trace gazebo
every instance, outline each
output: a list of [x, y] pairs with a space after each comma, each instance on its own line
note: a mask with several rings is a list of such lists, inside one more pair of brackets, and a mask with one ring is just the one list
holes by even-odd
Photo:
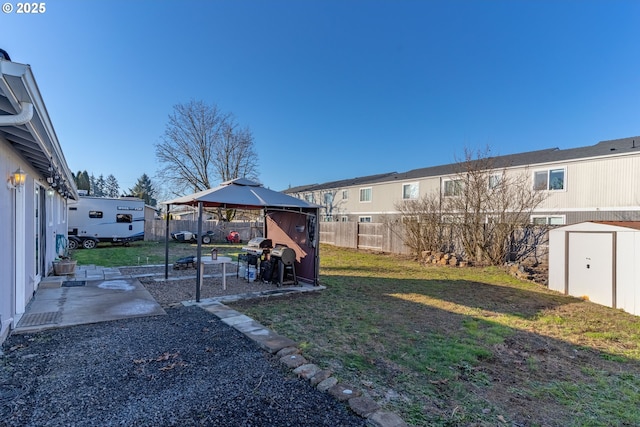
[[[320, 206], [267, 188], [256, 182], [243, 178], [239, 178], [224, 182], [217, 187], [163, 202], [167, 207], [165, 251], [165, 278], [168, 277], [169, 216], [171, 205], [188, 205], [197, 208], [198, 216], [197, 265], [200, 265], [202, 258], [202, 247], [201, 245], [203, 208], [262, 210], [265, 218], [263, 236], [272, 240], [274, 244], [284, 244], [296, 252], [295, 268], [298, 279], [316, 285], [318, 284], [319, 260], [319, 228], [317, 223]], [[200, 269], [197, 268], [196, 301], [200, 301]]]

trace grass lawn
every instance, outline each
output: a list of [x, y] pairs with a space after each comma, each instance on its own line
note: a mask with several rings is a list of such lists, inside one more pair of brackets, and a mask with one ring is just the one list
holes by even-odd
[[457, 268], [420, 265], [403, 257], [359, 252], [322, 245], [321, 250], [321, 281], [328, 289], [318, 294], [235, 304], [238, 309], [265, 325], [301, 343], [305, 356], [324, 368], [332, 368], [339, 379], [361, 389], [389, 410], [396, 412], [412, 425], [607, 426], [640, 425], [640, 319], [625, 313], [552, 292], [540, 285], [517, 280], [497, 268]]
[[[71, 252], [71, 258], [77, 260], [80, 265], [87, 265], [92, 264], [107, 267], [164, 264], [165, 260], [165, 242], [155, 242], [141, 241], [131, 243], [130, 246], [116, 245], [109, 243], [101, 243], [94, 249], [77, 249]], [[190, 243], [181, 243], [174, 241], [169, 241], [169, 264], [180, 258], [197, 254], [197, 245]], [[234, 261], [241, 252], [242, 244], [215, 243], [208, 245], [203, 245], [203, 255], [208, 255], [213, 247], [218, 248], [218, 256], [231, 256]]]
[[[317, 294], [234, 304], [236, 308], [276, 331], [299, 342], [306, 356], [321, 367], [333, 369], [339, 379], [361, 389], [388, 410], [395, 411], [411, 424], [421, 426], [497, 426], [640, 426], [640, 318], [622, 312], [551, 292], [541, 285], [520, 281], [497, 268], [458, 268], [421, 265], [404, 257], [360, 252], [323, 245], [321, 249], [321, 283], [329, 289]], [[93, 250], [77, 249], [71, 255], [81, 264], [112, 266], [164, 263], [164, 243], [137, 242], [128, 247], [101, 244]], [[196, 254], [196, 245], [171, 241], [168, 261]], [[221, 255], [236, 257], [243, 246], [221, 243], [204, 246], [206, 253], [215, 245]]]

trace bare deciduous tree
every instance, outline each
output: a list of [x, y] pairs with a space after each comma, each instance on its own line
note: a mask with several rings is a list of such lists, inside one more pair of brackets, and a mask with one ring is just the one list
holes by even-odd
[[424, 195], [420, 199], [403, 201], [396, 203], [395, 207], [401, 214], [401, 220], [403, 227], [399, 229], [394, 227], [392, 230], [402, 230], [404, 243], [417, 255], [426, 250], [435, 251], [439, 251], [444, 250], [443, 243], [441, 222], [440, 201], [439, 192]]
[[257, 167], [257, 156], [254, 150], [254, 141], [252, 133], [247, 127], [241, 128], [230, 119], [224, 124], [220, 142], [214, 146], [215, 161], [214, 168], [217, 172], [217, 176], [223, 181], [231, 180], [240, 177], [255, 179]]
[[494, 264], [502, 264], [507, 260], [510, 254], [511, 241], [518, 231], [529, 224], [531, 213], [546, 199], [546, 193], [533, 189], [528, 171], [520, 172], [509, 171], [505, 168], [498, 168], [494, 158], [490, 156], [490, 149], [479, 151], [474, 155], [470, 150], [465, 150], [465, 159], [458, 163], [458, 169], [455, 179], [459, 187], [459, 194], [444, 198], [442, 210], [451, 214], [451, 220], [457, 225], [454, 229], [458, 238], [462, 244], [466, 256], [473, 261]]
[[440, 189], [417, 200], [405, 201], [396, 204], [396, 209], [401, 213], [404, 226], [404, 241], [418, 256], [422, 250], [440, 251], [453, 249], [472, 261], [497, 265], [503, 263], [509, 259], [527, 256], [531, 247], [527, 242], [538, 241], [545, 232], [544, 227], [530, 228], [530, 215], [546, 199], [546, 192], [534, 190], [528, 172], [517, 172], [497, 167], [488, 150], [474, 154], [465, 149], [465, 159], [457, 163], [457, 171]]
[[223, 112], [215, 105], [209, 105], [201, 101], [192, 101], [185, 104], [177, 104], [170, 115], [161, 142], [156, 144], [156, 156], [161, 166], [157, 176], [172, 187], [172, 191], [176, 196], [188, 191], [200, 191], [211, 188], [216, 181], [225, 181], [241, 177], [255, 179], [257, 175], [257, 157], [254, 150], [254, 138], [249, 128], [240, 128], [232, 114]]

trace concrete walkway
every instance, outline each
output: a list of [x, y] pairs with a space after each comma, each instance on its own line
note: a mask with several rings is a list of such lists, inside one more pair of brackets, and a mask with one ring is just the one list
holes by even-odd
[[117, 268], [107, 268], [92, 266], [77, 266], [74, 276], [50, 276], [42, 280], [36, 293], [26, 308], [15, 329], [16, 333], [32, 332], [51, 328], [100, 322], [132, 317], [159, 315], [165, 315], [166, 313], [139, 281], [131, 276], [123, 276]]

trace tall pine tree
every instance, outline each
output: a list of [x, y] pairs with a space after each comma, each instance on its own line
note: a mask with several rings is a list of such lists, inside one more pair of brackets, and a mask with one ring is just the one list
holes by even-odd
[[114, 175], [110, 174], [107, 178], [105, 182], [105, 196], [115, 198], [119, 196], [119, 185], [117, 180]]
[[77, 188], [79, 190], [86, 190], [88, 195], [90, 194], [91, 187], [90, 180], [87, 170], [83, 171], [78, 171], [77, 174], [73, 175], [74, 180]]
[[157, 201], [154, 197], [156, 192], [151, 181], [149, 177], [144, 173], [138, 180], [136, 184], [133, 188], [129, 190], [130, 195], [137, 197], [144, 200], [146, 204], [152, 206], [156, 206]]

